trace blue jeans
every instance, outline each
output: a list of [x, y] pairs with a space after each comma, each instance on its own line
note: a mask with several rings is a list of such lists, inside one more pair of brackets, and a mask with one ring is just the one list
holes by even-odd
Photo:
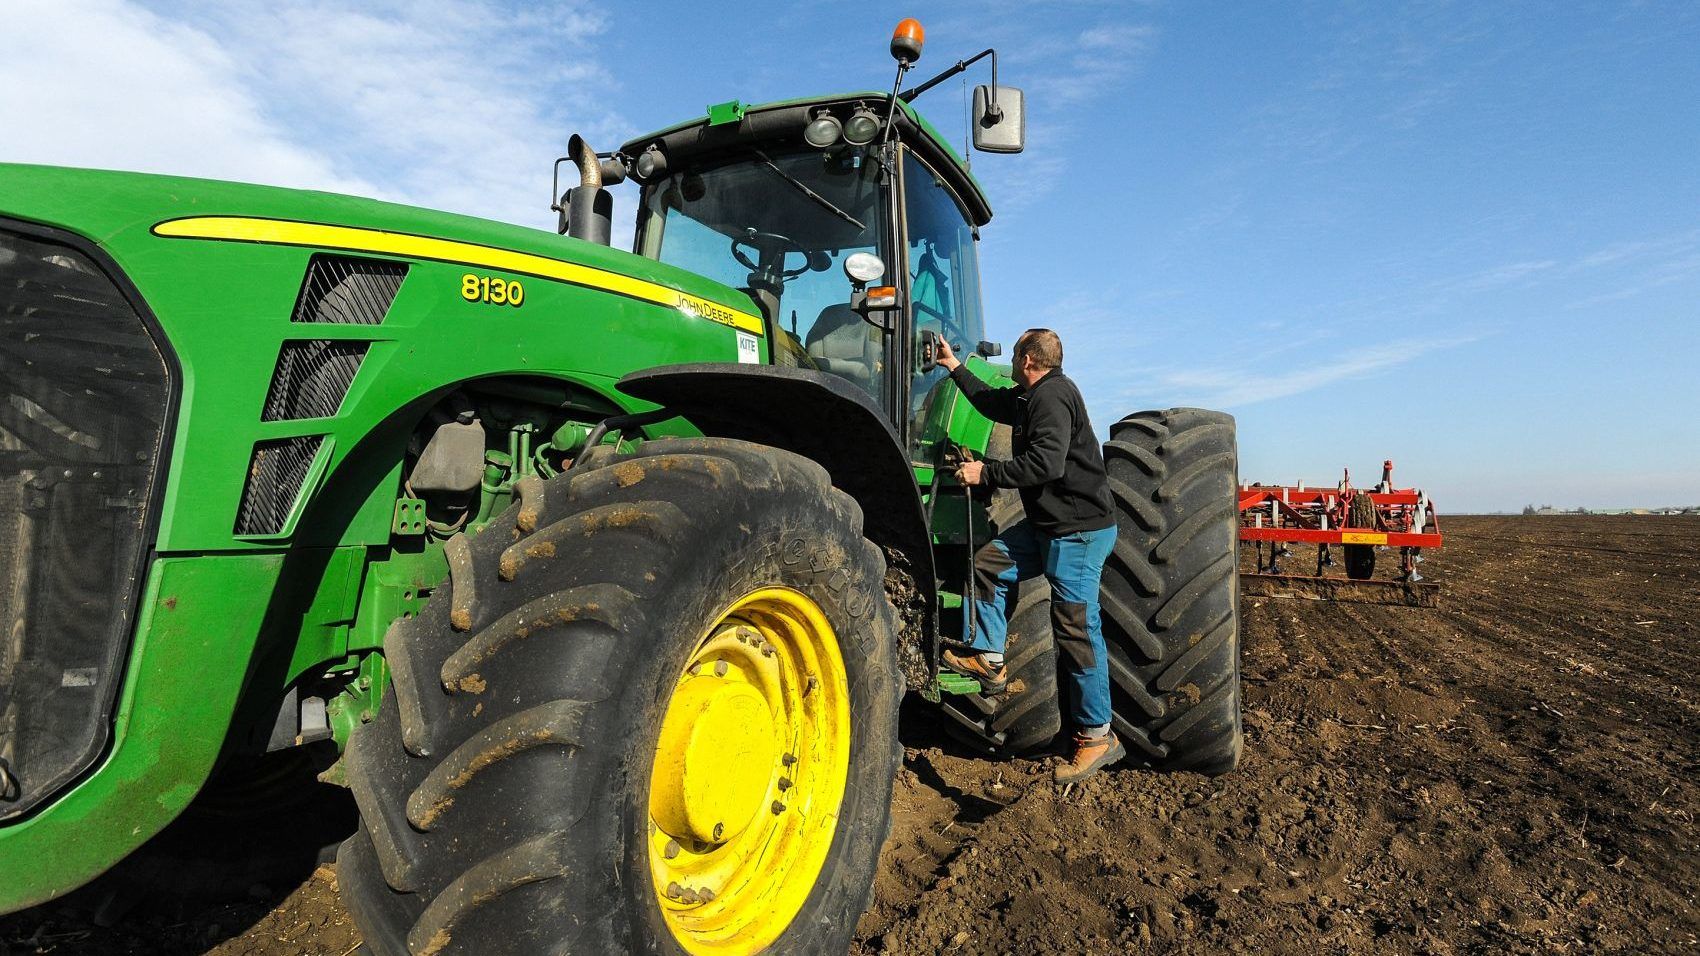
[[1007, 643], [1008, 622], [1016, 604], [1012, 592], [1017, 581], [1043, 574], [1051, 584], [1051, 626], [1069, 693], [1070, 716], [1079, 727], [1094, 727], [1110, 724], [1112, 716], [1106, 646], [1102, 635], [1099, 594], [1102, 571], [1116, 539], [1116, 527], [1052, 537], [1022, 521], [1004, 530], [975, 554], [975, 632], [965, 638], [972, 649], [1002, 653]]

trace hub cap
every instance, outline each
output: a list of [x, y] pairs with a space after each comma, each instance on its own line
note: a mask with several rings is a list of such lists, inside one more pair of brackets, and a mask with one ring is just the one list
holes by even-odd
[[790, 588], [766, 588], [744, 595], [701, 638], [671, 693], [652, 768], [650, 784], [649, 859], [655, 889], [665, 921], [681, 946], [692, 954], [755, 952], [775, 942], [795, 917], [818, 880], [834, 835], [845, 791], [850, 751], [849, 686], [835, 632], [816, 602]]

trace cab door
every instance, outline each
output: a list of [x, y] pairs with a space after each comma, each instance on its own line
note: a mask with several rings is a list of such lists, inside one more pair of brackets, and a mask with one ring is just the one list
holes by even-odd
[[952, 407], [959, 392], [944, 381], [949, 377], [944, 368], [921, 369], [921, 338], [926, 331], [943, 335], [960, 357], [966, 357], [984, 336], [977, 254], [977, 235], [963, 204], [943, 178], [906, 148], [899, 158], [902, 206], [900, 252], [903, 288], [906, 303], [902, 355], [893, 357], [908, 374], [900, 404], [905, 438], [912, 462], [931, 465], [934, 445], [947, 434]]

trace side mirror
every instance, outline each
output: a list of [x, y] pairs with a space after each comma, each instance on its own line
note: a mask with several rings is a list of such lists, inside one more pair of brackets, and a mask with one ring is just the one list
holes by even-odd
[[1024, 95], [1020, 89], [1004, 86], [991, 87], [982, 84], [974, 89], [972, 111], [972, 146], [977, 150], [996, 153], [1019, 153], [1023, 151], [1025, 134]]
[[1001, 356], [1003, 352], [1001, 344], [989, 341], [981, 341], [976, 344], [975, 353], [979, 355], [983, 358], [989, 358]]

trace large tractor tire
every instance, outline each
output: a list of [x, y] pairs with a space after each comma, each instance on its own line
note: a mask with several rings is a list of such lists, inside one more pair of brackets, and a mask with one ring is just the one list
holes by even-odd
[[995, 696], [980, 693], [944, 696], [939, 704], [947, 719], [943, 726], [950, 735], [987, 756], [1006, 757], [1030, 753], [1049, 745], [1061, 729], [1057, 660], [1057, 653], [1050, 622], [1050, 589], [1043, 576], [1021, 582], [1016, 607], [1009, 621], [1005, 663], [1010, 677], [1006, 692]]
[[[1061, 730], [1057, 651], [1050, 622], [1050, 588], [1043, 576], [1019, 581], [1015, 608], [1008, 623], [1005, 662], [1010, 681], [1004, 694], [945, 695], [940, 703], [947, 733], [987, 756], [1006, 757], [1032, 752], [1048, 745]], [[995, 491], [987, 511], [993, 531], [1014, 525], [1025, 517], [1018, 491], [1008, 489]], [[1012, 432], [1008, 425], [995, 425], [985, 452], [988, 458], [1005, 459], [1012, 457]]]
[[[1348, 579], [1365, 580], [1373, 578], [1376, 562], [1376, 551], [1374, 545], [1357, 545], [1350, 544], [1342, 546], [1345, 569]], [[1364, 493], [1354, 495], [1348, 511], [1347, 527], [1357, 529], [1375, 529], [1377, 524], [1377, 514], [1373, 501]]]
[[417, 617], [396, 621], [383, 644], [392, 679], [379, 715], [353, 736], [345, 761], [364, 825], [338, 854], [344, 900], [376, 956], [573, 953], [844, 952], [869, 897], [901, 751], [897, 742], [897, 614], [884, 595], [882, 554], [862, 534], [862, 512], [816, 464], [786, 452], [725, 439], [651, 441], [637, 454], [599, 456], [548, 482], [527, 482], [517, 504], [480, 533], [448, 541], [450, 574]]
[[1128, 744], [1130, 762], [1148, 767], [1220, 774], [1236, 767], [1241, 750], [1237, 551], [1237, 456], [1234, 420], [1227, 414], [1199, 409], [1182, 408], [1133, 414], [1112, 426], [1104, 449], [1119, 535], [1105, 570], [1101, 592], [1102, 619], [1109, 656], [1115, 729]]

